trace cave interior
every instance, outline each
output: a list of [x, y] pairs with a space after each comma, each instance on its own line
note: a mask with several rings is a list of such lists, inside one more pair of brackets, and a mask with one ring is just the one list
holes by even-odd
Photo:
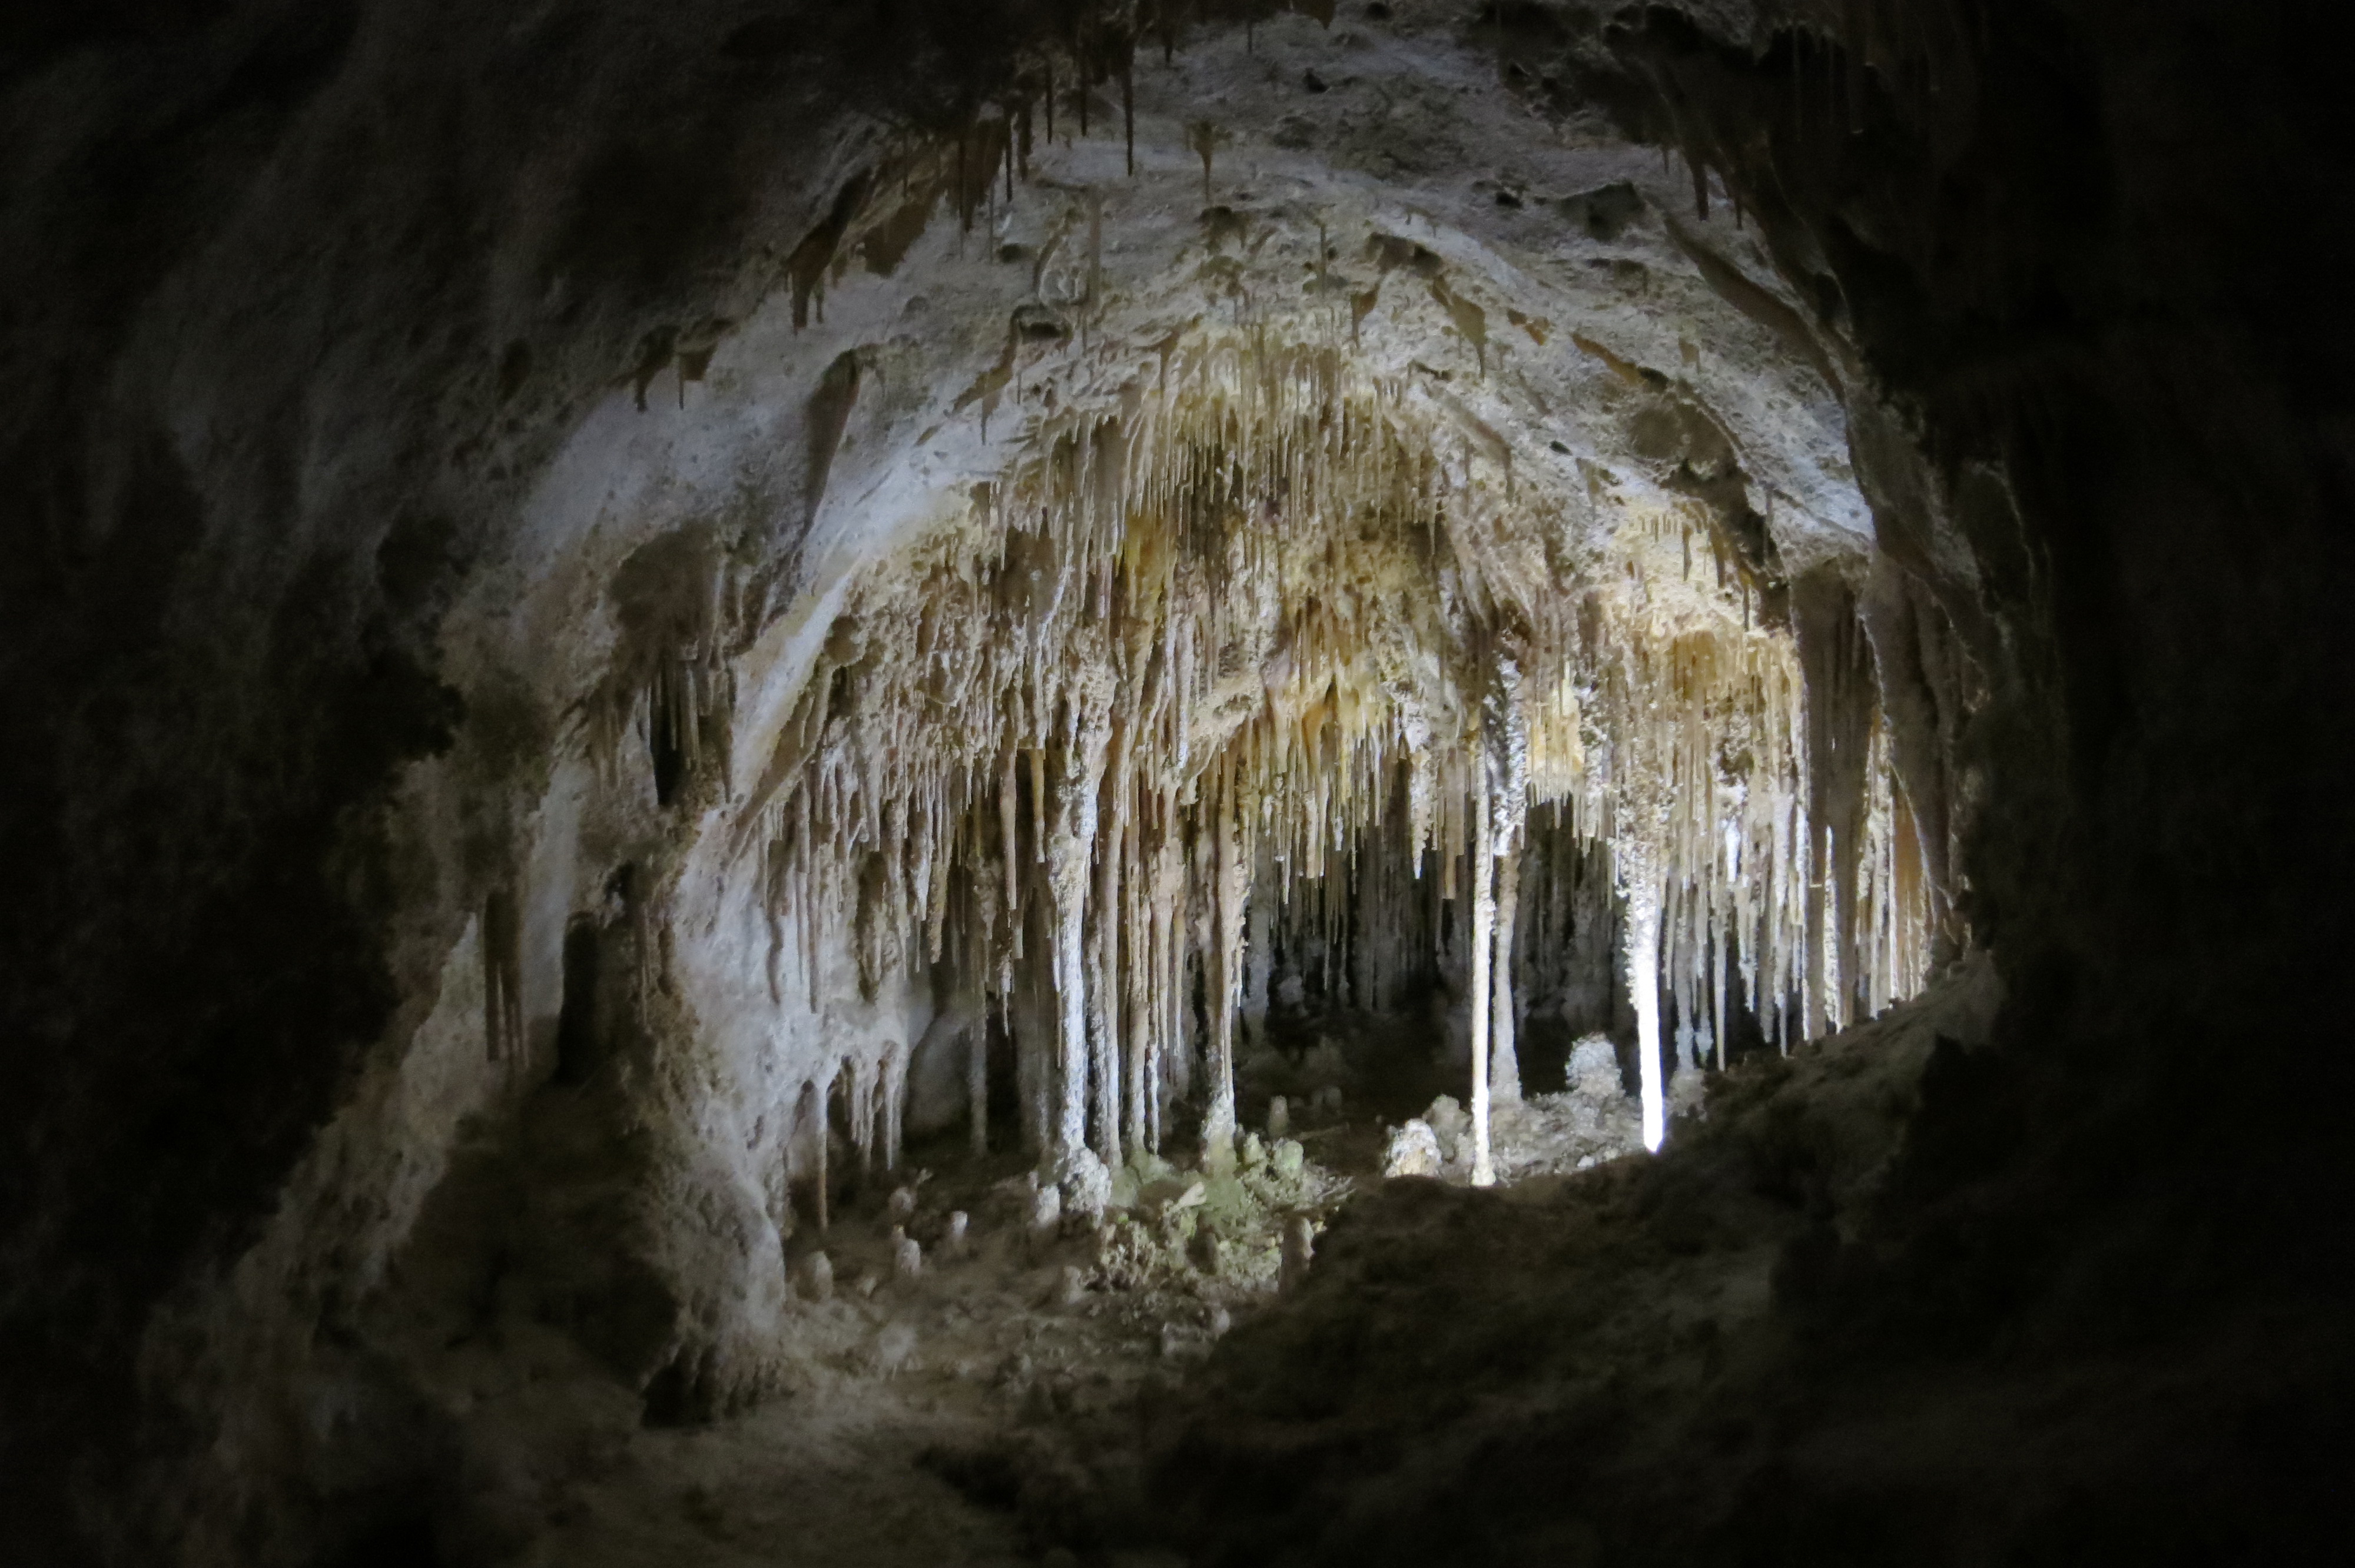
[[2350, 1522], [2349, 1052], [2329, 1044], [2350, 855], [2350, 134], [2318, 5], [2074, 0], [670, 0], [470, 8], [391, 0], [34, 5], [0, 30], [5, 721], [0, 1521], [27, 1563], [399, 1564], [2275, 1563], [2332, 1561]]

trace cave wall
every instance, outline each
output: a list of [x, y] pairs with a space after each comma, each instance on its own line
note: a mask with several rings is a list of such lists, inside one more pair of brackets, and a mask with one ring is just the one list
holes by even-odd
[[[6, 935], [5, 1510], [31, 1559], [69, 1562], [96, 1543], [176, 1538], [190, 1558], [337, 1544], [335, 1504], [284, 1532], [282, 1495], [238, 1496], [240, 1478], [313, 1467], [320, 1451], [380, 1446], [394, 1475], [443, 1463], [426, 1421], [347, 1351], [351, 1315], [482, 1118], [512, 1116], [518, 1091], [551, 1069], [564, 925], [622, 861], [658, 862], [677, 833], [639, 773], [617, 789], [549, 762], [625, 619], [601, 586], [635, 549], [710, 513], [706, 496], [607, 497], [627, 461], [585, 474], [561, 453], [602, 405], [630, 411], [655, 371], [677, 412], [680, 346], [779, 291], [785, 258], [825, 210], [863, 131], [719, 47], [742, 18], [723, 6], [652, 16], [346, 5], [221, 6], [185, 16], [104, 9], [12, 19], [5, 41], [7, 352], [5, 482], [8, 513], [6, 854], [26, 880]], [[746, 575], [791, 571], [805, 521], [796, 396], [775, 430], [778, 533], [735, 539]], [[467, 593], [542, 608], [501, 629], [529, 650], [450, 641]], [[187, 1421], [215, 1434], [218, 1461], [193, 1478], [175, 1467], [191, 1441]], [[522, 991], [491, 1003], [494, 972]]]
[[[1701, 15], [1621, 17], [1604, 47], [1630, 72], [1625, 111], [1729, 175], [1763, 223], [1788, 276], [1815, 279], [1871, 378], [1849, 397], [1859, 477], [1907, 593], [1937, 600], [1997, 695], [1961, 752], [1985, 768], [1985, 809], [1966, 848], [1969, 913], [2015, 984], [2005, 1082], [1968, 1108], [1971, 1180], [1949, 1167], [1946, 1221], [1979, 1199], [2015, 1215], [2018, 1232], [1964, 1246], [1991, 1298], [2072, 1297], [2077, 1334], [2165, 1321], [2243, 1291], [2327, 1289], [2349, 1261], [2335, 1244], [2294, 1241], [2321, 1193], [2343, 1192], [2349, 1171], [2315, 1109], [2338, 1099], [2336, 1072], [2307, 1051], [2300, 982], [2336, 945], [2347, 842], [2304, 828], [2347, 740], [2346, 644], [2331, 631], [2349, 570], [2343, 397], [2325, 366], [2348, 343], [2350, 312], [2325, 279], [2345, 235], [2344, 202], [2315, 183], [2347, 145], [2299, 47], [2304, 9], [2080, 5], [1892, 8], [1812, 19], [1812, 36]], [[2069, 1259], [2076, 1224], [2126, 1229], [2098, 1265]], [[2232, 1065], [2222, 1085], [2198, 1065], [2226, 1039]], [[2022, 1150], [2051, 1139], [2051, 1166], [2028, 1177]], [[2318, 1068], [2335, 1086], [2317, 1097], [2287, 1088]], [[2183, 1158], [2192, 1127], [2215, 1130], [2201, 1160]], [[2064, 1217], [2035, 1221], [2009, 1205], [2053, 1202]]]

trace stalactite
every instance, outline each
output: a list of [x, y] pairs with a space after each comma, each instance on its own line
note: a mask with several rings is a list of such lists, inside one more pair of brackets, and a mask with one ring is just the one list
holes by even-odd
[[899, 1168], [903, 1144], [908, 1052], [896, 1045], [890, 1048], [879, 1074], [881, 1099], [882, 1124], [881, 1138], [886, 1172], [895, 1172]]
[[845, 1067], [847, 1079], [847, 1108], [853, 1141], [858, 1159], [858, 1182], [861, 1189], [872, 1179], [876, 1142], [877, 1074], [871, 1064], [855, 1058]]

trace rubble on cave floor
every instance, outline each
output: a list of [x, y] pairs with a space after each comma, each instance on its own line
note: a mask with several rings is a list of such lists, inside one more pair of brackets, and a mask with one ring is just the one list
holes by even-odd
[[[1642, 1151], [1640, 1103], [1623, 1090], [1614, 1047], [1599, 1033], [1580, 1041], [1572, 1053], [1565, 1090], [1499, 1101], [1491, 1109], [1492, 1165], [1497, 1183], [1508, 1185], [1542, 1176], [1568, 1174]], [[1423, 1114], [1391, 1129], [1384, 1152], [1385, 1177], [1422, 1175], [1466, 1185], [1474, 1179], [1471, 1116], [1452, 1095], [1440, 1095]], [[1700, 1074], [1679, 1074], [1670, 1103], [1678, 1114], [1699, 1111], [1703, 1087]]]
[[[1324, 1165], [1366, 1184], [1403, 1176], [1427, 1176], [1460, 1185], [1472, 1182], [1471, 1116], [1464, 1102], [1467, 1069], [1432, 1049], [1427, 1031], [1405, 1021], [1361, 1015], [1330, 1014], [1295, 1023], [1288, 1048], [1262, 1043], [1237, 1063], [1243, 1099], [1274, 1137], [1279, 1128], [1296, 1135]], [[1492, 1164], [1500, 1185], [1586, 1170], [1643, 1150], [1640, 1101], [1625, 1086], [1618, 1046], [1606, 1035], [1591, 1033], [1576, 1041], [1562, 1065], [1562, 1089], [1497, 1100], [1492, 1107]], [[1667, 1097], [1672, 1118], [1695, 1118], [1702, 1113], [1706, 1080], [1698, 1071], [1675, 1074]]]
[[[510, 1560], [523, 1568], [589, 1568], [686, 1558], [752, 1563], [1015, 1563], [1078, 1542], [1102, 1562], [1156, 1565], [1140, 1508], [1142, 1437], [1230, 1330], [1266, 1313], [1305, 1267], [1325, 1225], [1354, 1195], [1381, 1186], [1381, 1150], [1402, 1123], [1427, 1128], [1444, 1182], [1468, 1181], [1468, 1116], [1444, 1093], [1417, 1118], [1396, 1114], [1449, 1075], [1413, 1031], [1330, 1022], [1295, 1050], [1261, 1044], [1242, 1063], [1253, 1122], [1227, 1171], [1139, 1153], [1115, 1171], [1103, 1213], [1063, 1213], [1024, 1155], [970, 1156], [959, 1133], [867, 1180], [823, 1231], [805, 1224], [785, 1245], [794, 1306], [776, 1337], [775, 1399], [709, 1425], [647, 1426], [581, 1474], [537, 1538]], [[1497, 1161], [1502, 1183], [1585, 1169], [1640, 1149], [1639, 1115], [1609, 1043], [1598, 1036], [1572, 1050], [1565, 1089], [1497, 1108]]]
[[[751, 1563], [990, 1563], [1030, 1561], [1050, 1542], [1118, 1537], [1134, 1495], [1138, 1414], [1206, 1356], [1220, 1337], [1274, 1300], [1284, 1274], [1286, 1229], [1315, 1235], [1352, 1184], [1307, 1158], [1300, 1141], [1251, 1134], [1227, 1171], [1140, 1154], [1114, 1173], [1111, 1205], [1100, 1218], [1071, 1213], [1035, 1227], [1037, 1181], [1020, 1155], [975, 1160], [954, 1148], [918, 1151], [938, 1166], [878, 1176], [820, 1232], [808, 1225], [786, 1243], [794, 1308], [777, 1336], [777, 1397], [751, 1412], [703, 1425], [648, 1426], [584, 1472], [542, 1532], [510, 1561], [531, 1568], [697, 1559]], [[1165, 1561], [1147, 1555], [1111, 1558], [1140, 1565]]]

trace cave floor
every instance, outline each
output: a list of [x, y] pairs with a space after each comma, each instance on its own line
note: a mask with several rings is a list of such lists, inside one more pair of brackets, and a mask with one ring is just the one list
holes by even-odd
[[993, 1457], [1018, 1446], [1024, 1476], [1056, 1473], [1071, 1451], [1110, 1444], [1134, 1451], [1140, 1389], [1208, 1351], [1214, 1304], [1247, 1312], [1253, 1287], [1083, 1289], [1069, 1300], [1063, 1270], [1084, 1266], [1098, 1247], [1092, 1233], [1031, 1244], [1019, 1226], [1018, 1158], [943, 1159], [911, 1229], [927, 1236], [952, 1206], [975, 1214], [972, 1247], [964, 1258], [928, 1258], [922, 1278], [905, 1281], [890, 1274], [890, 1235], [881, 1183], [838, 1213], [822, 1241], [841, 1281], [830, 1300], [800, 1299], [780, 1350], [779, 1393], [752, 1411], [704, 1425], [642, 1427], [611, 1457], [580, 1478], [549, 1531], [513, 1561], [520, 1564], [986, 1564], [1035, 1561], [1011, 1471], [997, 1476]]
[[[1018, 1152], [972, 1156], [960, 1131], [911, 1149], [900, 1170], [859, 1181], [821, 1233], [807, 1224], [787, 1245], [798, 1298], [779, 1351], [778, 1394], [752, 1410], [700, 1425], [645, 1425], [575, 1475], [544, 1530], [508, 1560], [522, 1568], [666, 1563], [884, 1565], [1060, 1562], [1052, 1541], [1105, 1541], [1107, 1510], [1133, 1510], [1156, 1412], [1173, 1409], [1216, 1340], [1276, 1301], [1283, 1222], [1305, 1213], [1320, 1228], [1352, 1195], [1379, 1186], [1389, 1129], [1463, 1085], [1419, 1021], [1357, 1018], [1278, 1024], [1238, 1066], [1244, 1115], [1263, 1127], [1272, 1094], [1301, 1107], [1289, 1130], [1306, 1154], [1295, 1173], [1260, 1146], [1222, 1182], [1180, 1166], [1152, 1166], [1125, 1182], [1127, 1205], [1097, 1229], [1070, 1221], [1050, 1240], [1025, 1234], [1029, 1160]], [[917, 1206], [905, 1229], [928, 1248], [919, 1278], [895, 1276], [889, 1201], [895, 1188], [911, 1189]], [[837, 1282], [830, 1299], [810, 1299], [805, 1260], [822, 1247]], [[1146, 1550], [1098, 1550], [1085, 1561], [1134, 1568], [1184, 1560]], [[934, 1245], [952, 1210], [968, 1213], [972, 1229], [960, 1256]], [[1500, 1165], [1512, 1173], [1515, 1129], [1532, 1132], [1541, 1116], [1500, 1118]], [[1450, 1160], [1444, 1180], [1465, 1181], [1464, 1161]]]

